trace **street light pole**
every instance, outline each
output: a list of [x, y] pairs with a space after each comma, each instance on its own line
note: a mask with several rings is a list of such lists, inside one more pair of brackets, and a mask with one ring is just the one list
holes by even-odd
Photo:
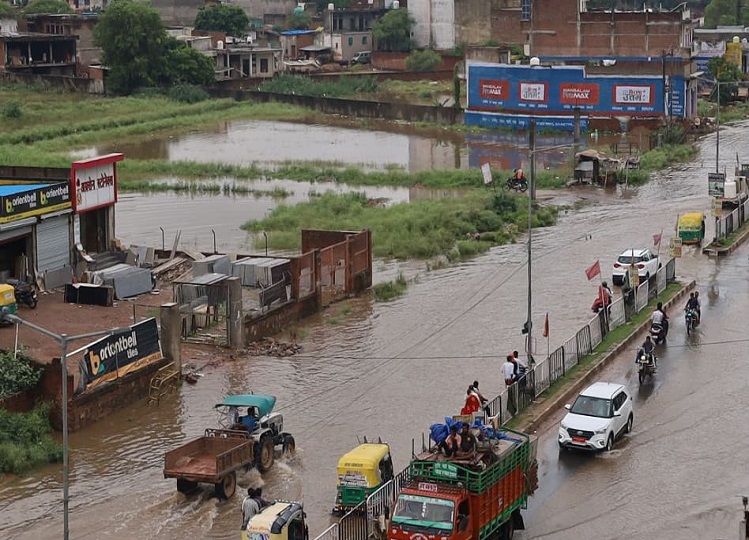
[[0, 311], [0, 318], [15, 324], [25, 326], [57, 341], [61, 347], [62, 400], [63, 458], [63, 510], [64, 540], [69, 540], [69, 468], [68, 415], [67, 355], [68, 343], [79, 340], [128, 332], [130, 328], [116, 328], [70, 336], [64, 333], [58, 334], [6, 312], [7, 307]]
[[532, 209], [535, 196], [536, 166], [536, 123], [534, 119], [530, 119], [530, 126], [529, 142], [530, 150], [530, 179], [528, 203], [528, 231], [527, 260], [528, 283], [527, 294], [527, 320], [526, 324], [527, 334], [527, 342], [526, 351], [528, 355], [529, 368], [531, 362], [533, 349], [532, 334]]
[[716, 127], [717, 125], [716, 134], [716, 173], [719, 173], [719, 153], [720, 131], [720, 82], [718, 77], [716, 74], [716, 94], [717, 98]]

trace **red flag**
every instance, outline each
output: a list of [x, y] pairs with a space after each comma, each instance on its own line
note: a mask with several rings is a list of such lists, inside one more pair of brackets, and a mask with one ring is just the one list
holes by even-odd
[[543, 337], [548, 337], [549, 335], [549, 316], [547, 311], [544, 324], [543, 335]]
[[599, 260], [598, 262], [598, 259], [593, 265], [585, 270], [585, 272], [586, 276], [589, 281], [601, 273]]
[[657, 234], [653, 235], [653, 244], [654, 246], [658, 246], [660, 244], [662, 236], [662, 233]]

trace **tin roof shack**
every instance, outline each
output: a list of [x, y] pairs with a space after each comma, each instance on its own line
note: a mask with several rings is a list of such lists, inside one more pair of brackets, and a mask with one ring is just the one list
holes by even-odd
[[284, 58], [291, 60], [305, 59], [305, 55], [302, 53], [301, 48], [313, 45], [317, 31], [313, 30], [285, 30], [280, 33], [280, 46], [284, 53]]
[[96, 12], [75, 14], [37, 14], [25, 15], [25, 25], [28, 32], [52, 35], [77, 36], [77, 57], [80, 64], [86, 66], [99, 63], [101, 59], [101, 49], [93, 44], [93, 32], [99, 16]]
[[283, 52], [280, 48], [256, 47], [250, 44], [234, 43], [228, 45], [223, 49], [217, 49], [217, 63], [220, 67], [222, 79], [244, 79], [271, 78], [278, 72], [282, 70], [282, 62]]
[[17, 33], [19, 34], [0, 35], [0, 56], [3, 60], [1, 69], [6, 72], [22, 72], [40, 75], [58, 75], [74, 77], [76, 73], [76, 46], [77, 36], [52, 35], [35, 33]]

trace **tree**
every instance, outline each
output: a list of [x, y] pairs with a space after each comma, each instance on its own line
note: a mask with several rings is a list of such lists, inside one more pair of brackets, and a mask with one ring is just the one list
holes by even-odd
[[15, 19], [17, 14], [16, 10], [7, 2], [0, 2], [0, 19]]
[[411, 46], [411, 31], [415, 23], [413, 19], [405, 8], [402, 8], [390, 10], [385, 16], [373, 23], [372, 28], [373, 36], [377, 43], [378, 50], [382, 50], [394, 52], [406, 52], [410, 50]]
[[169, 37], [165, 45], [166, 52], [164, 65], [164, 73], [161, 81], [162, 85], [186, 84], [207, 86], [215, 82], [214, 62], [211, 58], [189, 47], [185, 43]]
[[94, 44], [103, 50], [102, 58], [104, 65], [110, 69], [107, 75], [107, 87], [115, 93], [128, 94], [140, 87], [153, 86], [165, 75], [165, 53], [167, 49], [167, 35], [157, 11], [148, 4], [132, 0], [113, 0], [101, 16], [94, 30]]
[[422, 51], [414, 51], [406, 58], [405, 65], [409, 71], [418, 72], [423, 72], [432, 71], [442, 60], [441, 56], [432, 50], [424, 50]]
[[720, 25], [743, 25], [749, 23], [749, 6], [743, 6], [736, 0], [712, 0], [709, 5], [705, 8], [705, 28], [715, 28]]
[[68, 3], [60, 0], [32, 0], [23, 10], [24, 14], [71, 14], [75, 11], [70, 7]]
[[221, 3], [199, 8], [194, 24], [195, 29], [199, 30], [216, 31], [220, 31], [232, 36], [241, 36], [245, 34], [249, 23], [249, 17], [241, 7], [222, 4]]
[[309, 14], [304, 11], [295, 11], [287, 17], [286, 22], [286, 26], [288, 29], [299, 30], [308, 29], [311, 22], [311, 18]]
[[738, 94], [738, 86], [735, 82], [743, 80], [743, 73], [740, 67], [721, 56], [712, 58], [708, 63], [708, 70], [712, 76], [720, 82], [720, 104], [724, 104], [733, 99]]

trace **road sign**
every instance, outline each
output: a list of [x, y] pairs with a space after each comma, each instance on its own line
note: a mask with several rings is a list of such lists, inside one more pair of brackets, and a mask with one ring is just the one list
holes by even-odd
[[709, 196], [716, 197], [724, 197], [725, 173], [708, 173], [708, 192]]
[[682, 256], [682, 239], [678, 237], [672, 237], [669, 241], [669, 255], [672, 257], [677, 257], [677, 258]]

